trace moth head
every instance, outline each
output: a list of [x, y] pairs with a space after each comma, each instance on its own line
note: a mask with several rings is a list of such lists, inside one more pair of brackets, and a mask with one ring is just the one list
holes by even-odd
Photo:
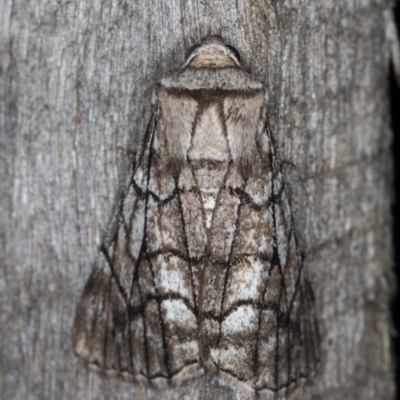
[[186, 60], [182, 68], [188, 67], [199, 68], [204, 68], [211, 67], [215, 68], [234, 67], [241, 67], [239, 53], [235, 48], [224, 43], [223, 39], [221, 37], [212, 35], [204, 38], [202, 42], [189, 48], [186, 54]]

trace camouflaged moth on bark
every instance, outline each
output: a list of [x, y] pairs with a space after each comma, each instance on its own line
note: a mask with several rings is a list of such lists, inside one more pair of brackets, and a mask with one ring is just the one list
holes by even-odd
[[138, 154], [127, 190], [121, 201], [113, 234], [103, 247], [77, 308], [73, 338], [76, 353], [89, 363], [122, 376], [144, 381], [157, 386], [174, 383], [206, 373], [234, 388], [241, 388], [253, 393], [280, 391], [298, 385], [315, 370], [318, 357], [318, 336], [311, 289], [306, 281], [296, 239], [292, 216], [278, 157], [268, 126], [268, 107], [266, 88], [242, 69], [237, 51], [215, 36], [209, 36], [198, 46], [191, 48], [182, 69], [163, 79], [156, 89], [152, 116], [141, 150]]

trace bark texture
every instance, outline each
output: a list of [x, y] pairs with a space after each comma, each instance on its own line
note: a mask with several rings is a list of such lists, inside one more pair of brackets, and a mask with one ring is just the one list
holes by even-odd
[[388, 90], [389, 51], [385, 35], [384, 11], [392, 5], [386, 0], [345, 1], [254, 0], [248, 1], [159, 0], [147, 1], [125, 0], [97, 1], [3, 0], [0, 4], [1, 25], [0, 78], [0, 397], [6, 399], [95, 399], [196, 398], [231, 399], [234, 395], [227, 389], [200, 380], [162, 393], [93, 374], [72, 354], [71, 331], [75, 308], [92, 267], [132, 161], [130, 151], [137, 150], [150, 116], [151, 95], [155, 82], [182, 63], [185, 50], [208, 34], [218, 34], [240, 51], [244, 65], [269, 87], [271, 106], [271, 128], [284, 164], [297, 231], [314, 291], [322, 343], [320, 369], [301, 399], [392, 399], [394, 388], [390, 347], [391, 220], [391, 165]]

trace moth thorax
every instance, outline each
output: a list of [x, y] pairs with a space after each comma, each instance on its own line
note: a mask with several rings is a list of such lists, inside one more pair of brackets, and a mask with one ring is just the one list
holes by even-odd
[[194, 128], [191, 142], [191, 146], [188, 152], [188, 156], [189, 160], [193, 161], [210, 160], [218, 162], [228, 161], [229, 157], [229, 148], [220, 114], [219, 103], [215, 102], [210, 104], [198, 114], [196, 123]]
[[220, 115], [218, 102], [213, 102], [198, 115], [197, 122], [194, 129], [191, 148], [188, 153], [188, 158], [192, 165], [200, 192], [202, 197], [207, 229], [211, 226], [212, 217], [215, 206], [218, 193], [223, 183], [227, 168], [228, 162], [230, 158], [228, 144], [224, 131], [224, 127]]

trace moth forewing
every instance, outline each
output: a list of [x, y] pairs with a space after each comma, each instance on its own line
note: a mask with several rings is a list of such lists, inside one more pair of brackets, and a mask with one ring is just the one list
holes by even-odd
[[86, 361], [108, 371], [160, 386], [207, 374], [235, 389], [256, 393], [273, 393], [300, 385], [316, 368], [319, 355], [319, 342], [311, 288], [304, 278], [303, 264], [299, 254], [292, 215], [278, 158], [268, 126], [268, 109], [266, 87], [241, 68], [238, 53], [216, 36], [209, 36], [190, 52], [182, 69], [163, 79], [156, 89], [153, 115], [117, 217], [119, 227], [103, 247], [77, 308], [73, 335], [76, 353]]

